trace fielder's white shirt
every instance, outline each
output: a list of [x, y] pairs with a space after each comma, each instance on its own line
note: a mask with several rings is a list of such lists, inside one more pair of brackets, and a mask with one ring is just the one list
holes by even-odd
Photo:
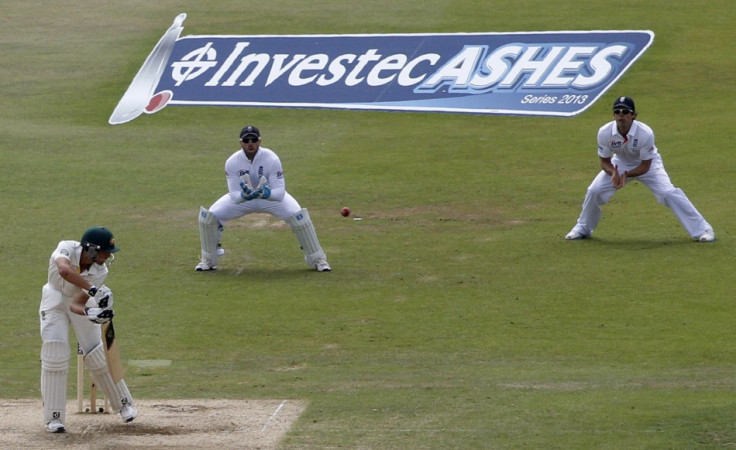
[[238, 150], [227, 159], [225, 163], [225, 171], [229, 193], [235, 203], [242, 201], [240, 194], [242, 190], [240, 186], [241, 176], [248, 175], [250, 180], [250, 184], [254, 187], [258, 185], [260, 176], [266, 176], [271, 192], [270, 201], [279, 201], [283, 200], [285, 193], [285, 181], [281, 162], [276, 153], [269, 149], [261, 146], [252, 161], [249, 160], [242, 149]]
[[599, 130], [597, 138], [598, 144], [598, 155], [603, 158], [614, 158], [614, 161], [621, 162], [630, 167], [634, 167], [644, 160], [654, 159], [658, 157], [658, 151], [655, 145], [655, 140], [653, 130], [647, 125], [641, 122], [634, 120], [627, 136], [622, 136], [618, 131], [616, 121], [614, 120], [602, 126]]
[[[68, 259], [75, 268], [79, 271], [82, 251], [82, 246], [79, 242], [71, 240], [60, 241], [49, 260], [48, 277], [48, 281], [45, 287], [62, 293], [64, 295], [43, 295], [40, 310], [51, 310], [65, 300], [69, 301], [74, 296], [80, 292], [81, 288], [63, 279], [59, 273], [59, 269], [56, 263], [56, 258], [63, 257]], [[91, 267], [79, 274], [89, 281], [91, 285], [101, 286], [107, 277], [108, 273], [108, 269], [106, 265], [102, 264], [92, 263]]]

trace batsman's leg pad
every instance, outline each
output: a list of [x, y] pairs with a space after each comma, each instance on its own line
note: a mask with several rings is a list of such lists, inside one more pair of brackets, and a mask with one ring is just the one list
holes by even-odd
[[326, 255], [320, 245], [312, 222], [307, 209], [303, 208], [298, 212], [287, 219], [287, 221], [295, 235], [305, 255], [306, 262], [310, 267], [314, 267], [316, 259], [326, 259]]
[[69, 348], [66, 342], [58, 340], [51, 340], [43, 343], [41, 351], [41, 363], [42, 367], [41, 376], [41, 389], [43, 401], [44, 419], [44, 423], [48, 423], [52, 420], [57, 419], [65, 424], [66, 394], [67, 380], [69, 361]]
[[125, 405], [133, 405], [133, 399], [123, 379], [116, 384], [109, 373], [103, 345], [101, 343], [85, 355], [84, 360], [85, 367], [87, 367], [96, 386], [101, 389], [110, 402], [111, 407], [114, 412], [118, 412]]
[[199, 225], [201, 248], [201, 259], [209, 262], [211, 266], [217, 266], [218, 259], [217, 248], [220, 238], [222, 228], [216, 216], [204, 207], [200, 207], [198, 223]]

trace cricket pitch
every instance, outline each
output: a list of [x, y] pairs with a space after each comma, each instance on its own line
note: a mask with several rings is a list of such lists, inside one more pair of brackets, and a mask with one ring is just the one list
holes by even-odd
[[208, 449], [213, 448], [274, 449], [306, 407], [304, 402], [296, 400], [221, 400], [217, 399], [163, 400], [136, 400], [137, 418], [131, 423], [124, 424], [117, 413], [76, 413], [76, 402], [67, 402], [66, 433], [47, 433], [42, 422], [42, 405], [40, 400], [0, 400], [0, 448], [39, 448], [90, 449], [94, 448], [117, 449], [144, 448]]

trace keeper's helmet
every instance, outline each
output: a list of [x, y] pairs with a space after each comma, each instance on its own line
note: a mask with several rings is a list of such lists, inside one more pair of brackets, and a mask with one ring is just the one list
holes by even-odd
[[81, 242], [85, 250], [99, 250], [111, 253], [115, 253], [121, 249], [115, 245], [115, 240], [112, 232], [105, 228], [97, 226], [99, 227], [93, 227], [85, 231], [81, 239]]

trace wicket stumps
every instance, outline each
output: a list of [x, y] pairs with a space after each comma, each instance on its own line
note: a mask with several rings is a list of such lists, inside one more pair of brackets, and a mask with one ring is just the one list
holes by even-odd
[[104, 400], [104, 406], [97, 407], [97, 388], [94, 382], [90, 378], [89, 406], [85, 408], [84, 393], [85, 380], [84, 369], [84, 355], [78, 342], [77, 355], [77, 412], [80, 413], [86, 412], [95, 413], [105, 413], [110, 412], [110, 406], [109, 401], [106, 397]]

